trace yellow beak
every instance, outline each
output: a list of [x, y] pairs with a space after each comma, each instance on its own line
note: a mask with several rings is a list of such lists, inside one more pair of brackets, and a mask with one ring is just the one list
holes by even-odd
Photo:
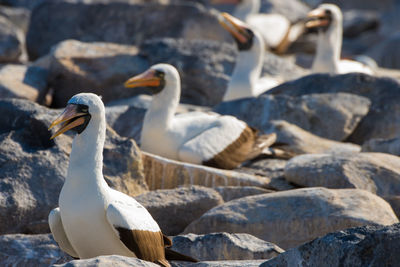
[[[87, 115], [87, 113], [78, 113], [76, 107], [77, 109], [76, 105], [70, 104], [69, 103], [61, 115], [55, 120], [52, 123], [49, 127], [48, 130], [52, 129], [53, 127], [62, 123], [64, 123], [64, 125], [49, 138], [52, 139], [71, 129], [76, 127], [84, 123], [85, 121], [83, 117], [81, 117]], [[74, 120], [72, 119], [79, 117], [81, 118], [79, 118]]]
[[155, 70], [151, 69], [148, 70], [127, 80], [124, 84], [125, 88], [145, 87], [145, 86], [156, 87], [160, 86], [161, 83], [159, 78], [155, 75]]

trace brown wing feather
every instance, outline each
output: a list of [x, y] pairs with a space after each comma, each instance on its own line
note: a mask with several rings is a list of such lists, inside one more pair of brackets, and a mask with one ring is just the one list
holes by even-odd
[[235, 168], [240, 164], [248, 159], [249, 155], [253, 154], [255, 145], [257, 140], [258, 131], [248, 126], [247, 126], [236, 140], [228, 146], [222, 151], [216, 155], [211, 159], [203, 162], [204, 165], [214, 167], [225, 169], [231, 169]]
[[119, 233], [120, 240], [124, 243], [126, 247], [133, 251], [138, 258], [160, 264], [165, 267], [171, 267], [165, 257], [165, 252], [164, 237], [161, 232], [156, 232], [141, 230], [136, 230], [126, 229], [122, 227], [115, 227]]

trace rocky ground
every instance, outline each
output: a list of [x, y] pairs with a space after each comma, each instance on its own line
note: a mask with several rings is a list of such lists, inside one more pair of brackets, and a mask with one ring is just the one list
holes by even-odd
[[[218, 10], [229, 10], [229, 6], [211, 6], [209, 1], [165, 0], [0, 0], [0, 178], [0, 266], [158, 266], [150, 262], [119, 256], [105, 256], [84, 260], [73, 259], [60, 250], [50, 234], [47, 218], [49, 211], [58, 205], [58, 195], [63, 184], [73, 135], [65, 134], [52, 141], [47, 128], [73, 94], [84, 91], [100, 94], [105, 103], [108, 126], [104, 157], [104, 176], [111, 186], [134, 197], [148, 209], [163, 231], [173, 239], [173, 249], [199, 259], [199, 263], [171, 262], [176, 267], [241, 266], [397, 266], [400, 261], [400, 157], [400, 85], [399, 20], [400, 4], [394, 1], [372, 1], [368, 0], [332, 1], [341, 6], [344, 13], [344, 33], [343, 56], [368, 55], [379, 65], [375, 76], [353, 73], [344, 75], [310, 74], [309, 67], [315, 48], [315, 34], [304, 35], [281, 56], [267, 52], [264, 61], [263, 74], [283, 77], [286, 82], [257, 98], [220, 103], [234, 66], [238, 52], [233, 40], [217, 23]], [[122, 83], [127, 79], [160, 61], [175, 65], [182, 76], [182, 95], [178, 113], [200, 110], [234, 115], [264, 133], [277, 133], [275, 148], [283, 154], [255, 159], [234, 170], [223, 170], [179, 162], [140, 151], [139, 143], [143, 117], [152, 98], [139, 89], [125, 89]], [[263, 0], [262, 11], [280, 13], [295, 21], [303, 17], [322, 0]]]

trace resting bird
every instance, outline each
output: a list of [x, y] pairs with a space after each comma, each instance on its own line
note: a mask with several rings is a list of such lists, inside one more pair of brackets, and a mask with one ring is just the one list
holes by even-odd
[[223, 101], [229, 101], [249, 97], [256, 97], [259, 95], [280, 84], [282, 80], [270, 77], [260, 77], [262, 72], [264, 53], [264, 42], [260, 35], [256, 30], [252, 30], [247, 24], [226, 13], [221, 13], [220, 23], [232, 36], [236, 42], [239, 50], [239, 53], [234, 70], [223, 98]]
[[314, 28], [318, 29], [318, 36], [316, 56], [313, 62], [312, 69], [313, 72], [318, 72], [336, 74], [342, 74], [352, 72], [360, 72], [368, 74], [373, 74], [373, 72], [370, 68], [359, 62], [350, 60], [341, 60], [342, 34], [343, 30], [342, 23], [342, 13], [339, 7], [333, 4], [321, 4], [318, 8], [311, 11], [308, 15], [308, 21], [305, 26], [308, 28]]
[[145, 72], [132, 78], [125, 82], [125, 87], [129, 88], [147, 86], [154, 95], [150, 106], [145, 115], [141, 136], [141, 149], [164, 157], [181, 161], [226, 169], [231, 169], [236, 167], [244, 161], [255, 157], [261, 153], [263, 149], [275, 141], [274, 135], [258, 136], [257, 132], [245, 123], [231, 116], [223, 116], [216, 113], [212, 114], [201, 112], [191, 112], [180, 115], [174, 115], [179, 102], [181, 90], [180, 77], [178, 72], [173, 66], [166, 64], [156, 64]]
[[162, 266], [170, 266], [166, 258], [171, 253], [171, 259], [196, 260], [165, 248], [172, 245], [171, 239], [163, 235], [158, 225], [147, 210], [133, 198], [109, 187], [103, 177], [102, 171], [103, 163], [103, 149], [106, 131], [105, 109], [102, 101], [97, 95], [89, 93], [81, 93], [72, 97], [64, 111], [51, 125], [49, 129], [62, 123], [61, 128], [50, 138], [54, 138], [70, 129], [77, 133], [73, 141], [67, 175], [59, 197], [59, 208], [53, 209], [49, 215], [49, 225], [54, 238], [61, 248], [70, 255], [81, 259], [113, 254], [138, 258], [156, 263]]
[[236, 4], [233, 14], [233, 16], [245, 22], [254, 29], [259, 32], [265, 43], [266, 47], [279, 53], [285, 52], [288, 46], [300, 36], [304, 31], [304, 23], [300, 22], [292, 24], [285, 16], [276, 13], [266, 14], [260, 13], [261, 4], [261, 0], [212, 0], [212, 4]]

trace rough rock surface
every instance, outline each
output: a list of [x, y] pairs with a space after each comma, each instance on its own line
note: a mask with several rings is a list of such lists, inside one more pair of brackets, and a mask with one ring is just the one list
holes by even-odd
[[61, 250], [53, 239], [51, 234], [28, 235], [18, 234], [12, 235], [4, 235], [0, 236], [0, 265], [3, 266], [49, 266], [53, 264], [62, 263], [73, 259]]
[[319, 186], [329, 188], [354, 188], [366, 190], [380, 196], [393, 195], [400, 195], [400, 157], [382, 153], [348, 153], [346, 154], [322, 154], [302, 155], [289, 160], [285, 168], [285, 176], [288, 181], [303, 187], [317, 187]]
[[173, 244], [172, 249], [186, 255], [189, 255], [201, 261], [230, 260], [242, 260], [265, 259], [272, 258], [285, 251], [274, 244], [257, 238], [248, 234], [231, 234], [223, 232], [224, 233], [214, 233], [203, 235], [190, 234], [177, 236], [173, 238]]
[[[34, 59], [48, 53], [50, 47], [63, 40], [72, 39], [87, 41], [113, 42], [123, 44], [139, 44], [146, 40], [156, 37], [167, 37], [191, 39], [198, 39], [229, 40], [229, 35], [218, 23], [216, 14], [193, 2], [166, 5], [154, 3], [143, 3], [133, 4], [121, 3], [97, 4], [73, 3], [66, 1], [47, 1], [33, 10], [27, 38], [27, 47], [30, 58]], [[63, 25], [62, 31], [58, 26]]]
[[8, 20], [21, 29], [25, 33], [26, 33], [28, 28], [30, 17], [30, 11], [25, 8], [10, 7], [4, 6], [0, 6], [0, 16], [7, 18]]
[[129, 97], [138, 93], [134, 90], [125, 88], [123, 84], [130, 77], [143, 71], [149, 67], [146, 61], [141, 58], [138, 54], [138, 49], [134, 46], [95, 42], [93, 43], [86, 43], [73, 40], [66, 40], [54, 47], [48, 57], [48, 65], [50, 76], [49, 82], [54, 89], [52, 100], [52, 107], [63, 107], [70, 98], [74, 95], [81, 92], [92, 92], [102, 96], [102, 100], [106, 103], [112, 100]]
[[[68, 164], [68, 154], [71, 148], [71, 137], [63, 135], [53, 140], [49, 140], [51, 133], [47, 129], [53, 119], [60, 114], [60, 111], [51, 110], [28, 101], [13, 99], [13, 100], [0, 100], [0, 112], [4, 116], [0, 123], [0, 233], [41, 233], [49, 231], [47, 221], [48, 214], [51, 209], [57, 206], [59, 193], [64, 181]], [[133, 140], [121, 138], [108, 129], [104, 153], [104, 172], [106, 180], [116, 189], [132, 195], [137, 195], [147, 190], [144, 179], [139, 151]]]
[[371, 102], [370, 111], [359, 124], [348, 140], [360, 144], [372, 138], [392, 138], [397, 136], [400, 131], [400, 107], [400, 84], [396, 81], [390, 78], [375, 77], [359, 73], [353, 73], [341, 75], [317, 74], [304, 77], [295, 81], [285, 83], [268, 91], [268, 94], [281, 94], [293, 96], [298, 96], [319, 93], [326, 93], [345, 92], [359, 95], [367, 97]]
[[127, 267], [159, 267], [160, 265], [151, 262], [138, 259], [139, 258], [121, 256], [115, 255], [109, 256], [101, 256], [93, 258], [79, 260], [75, 260], [62, 264], [56, 264], [51, 266], [56, 267], [106, 267], [110, 266]]
[[5, 62], [18, 62], [23, 59], [26, 54], [24, 47], [24, 34], [22, 30], [15, 25], [9, 20], [5, 16], [0, 16], [0, 62], [4, 63]]
[[193, 222], [185, 229], [184, 233], [193, 233], [200, 234], [224, 231], [234, 233], [248, 233], [264, 240], [272, 242], [285, 249], [296, 246], [324, 234], [335, 231], [355, 226], [376, 224], [387, 225], [399, 222], [397, 218], [389, 204], [379, 197], [367, 191], [355, 189], [344, 189], [306, 188], [246, 197], [231, 201], [210, 210], [197, 220]]
[[183, 262], [181, 263], [177, 261], [173, 262], [172, 267], [244, 267], [242, 266], [251, 267], [257, 267], [265, 261], [263, 260], [228, 260], [226, 261], [206, 261], [195, 263], [189, 263]]
[[376, 60], [376, 61], [380, 67], [389, 68], [400, 69], [400, 55], [396, 49], [400, 44], [400, 33], [396, 32], [391, 36], [375, 46], [373, 46], [367, 54]]
[[45, 69], [38, 67], [32, 66], [28, 67], [23, 65], [9, 64], [0, 66], [0, 98], [20, 98], [27, 99], [33, 101], [38, 101], [40, 96], [44, 93], [47, 87], [47, 81], [48, 73]]
[[215, 190], [220, 194], [225, 202], [227, 202], [231, 200], [240, 198], [253, 195], [257, 195], [262, 194], [274, 192], [275, 191], [259, 187], [253, 186], [220, 186], [213, 188]]
[[169, 189], [176, 188], [183, 185], [199, 185], [207, 187], [226, 186], [255, 186], [269, 188], [270, 178], [227, 170], [218, 169], [205, 166], [187, 163], [172, 160], [155, 155], [146, 152], [142, 152], [145, 177], [150, 190], [163, 189]]
[[315, 153], [328, 153], [351, 152], [357, 152], [361, 150], [360, 146], [350, 143], [343, 143], [319, 137], [308, 132], [293, 124], [291, 124], [285, 121], [270, 121], [272, 126], [270, 132], [275, 132], [277, 135], [277, 140], [274, 146], [285, 151], [294, 155], [298, 154]]
[[288, 267], [329, 266], [369, 266], [373, 267], [384, 266], [396, 266], [400, 260], [400, 254], [398, 252], [400, 248], [400, 224], [394, 224], [389, 226], [366, 226], [348, 229], [343, 231], [332, 233], [290, 250], [260, 265], [260, 267], [273, 267], [277, 266]]
[[157, 222], [165, 235], [175, 235], [180, 233], [193, 221], [197, 219], [208, 210], [223, 203], [224, 201], [218, 192], [210, 188], [194, 186], [187, 188], [181, 188], [165, 190], [158, 190], [149, 192], [136, 197], [134, 198], [146, 208]]
[[340, 141], [345, 140], [354, 130], [363, 117], [368, 113], [370, 102], [367, 98], [350, 94], [339, 93], [335, 94], [313, 94], [296, 97], [281, 95], [262, 95], [256, 98], [248, 98], [235, 101], [223, 102], [213, 109], [219, 113], [232, 115], [244, 121], [248, 124], [265, 133], [270, 132], [271, 126], [270, 120], [284, 120], [294, 124], [307, 131], [324, 138]]
[[387, 153], [395, 155], [400, 156], [400, 138], [396, 138], [386, 139], [378, 138], [376, 139], [371, 139], [365, 142], [362, 146], [362, 151], [365, 152], [378, 152]]

